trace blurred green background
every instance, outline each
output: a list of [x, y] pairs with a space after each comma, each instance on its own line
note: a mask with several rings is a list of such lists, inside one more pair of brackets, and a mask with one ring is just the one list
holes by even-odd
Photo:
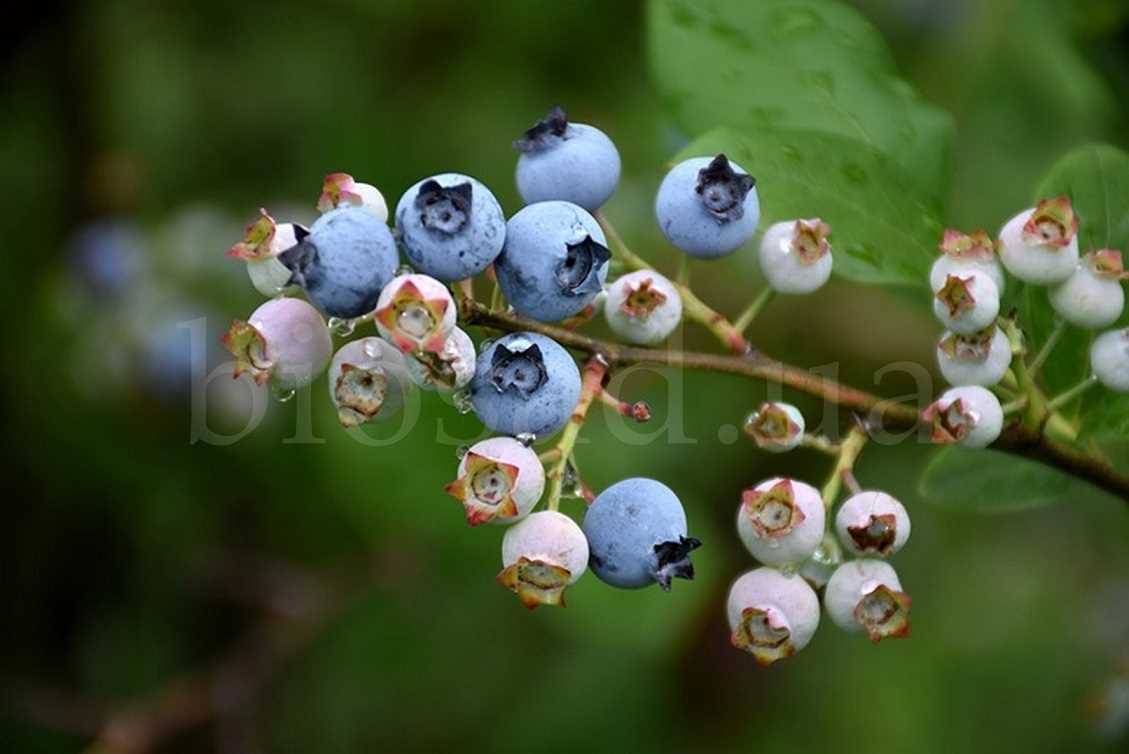
[[[670, 271], [675, 257], [654, 228], [649, 206], [666, 161], [691, 138], [672, 118], [647, 66], [645, 8], [637, 2], [442, 2], [435, 0], [242, 3], [105, 0], [7, 9], [16, 40], [4, 49], [0, 176], [8, 209], [0, 218], [7, 249], [3, 448], [7, 480], [0, 685], [0, 749], [17, 753], [84, 751], [111, 710], [171, 711], [176, 733], [125, 724], [109, 733], [110, 751], [196, 752], [633, 751], [1124, 751], [1129, 714], [1129, 519], [1123, 503], [1082, 489], [1049, 507], [990, 516], [921, 501], [916, 482], [930, 450], [917, 444], [867, 450], [857, 476], [902, 498], [914, 517], [913, 541], [895, 563], [914, 600], [913, 639], [876, 646], [826, 625], [796, 658], [763, 670], [729, 647], [722, 603], [730, 580], [751, 565], [730, 525], [740, 490], [772, 473], [822, 481], [828, 461], [805, 453], [773, 458], [757, 452], [734, 430], [765, 394], [763, 386], [731, 378], [638, 368], [620, 378], [622, 398], [651, 401], [654, 425], [631, 428], [597, 416], [577, 452], [586, 480], [598, 488], [627, 476], [656, 476], [680, 493], [702, 548], [695, 580], [672, 591], [615, 592], [589, 576], [570, 590], [568, 609], [527, 612], [498, 585], [500, 528], [469, 530], [441, 486], [454, 477], [457, 448], [482, 436], [477, 422], [430, 394], [402, 438], [398, 421], [351, 438], [336, 425], [322, 380], [286, 404], [221, 377], [196, 396], [213, 432], [236, 434], [255, 405], [267, 405], [264, 422], [233, 445], [193, 441], [192, 384], [226, 362], [217, 337], [260, 302], [241, 266], [222, 257], [260, 205], [280, 216], [309, 222], [322, 176], [341, 169], [381, 187], [390, 204], [419, 177], [448, 169], [478, 176], [515, 212], [512, 139], [555, 102], [614, 137], [624, 160], [624, 181], [607, 210], [632, 245]], [[1090, 140], [1129, 144], [1129, 6], [1116, 0], [860, 0], [856, 6], [886, 37], [904, 77], [956, 119], [945, 224], [992, 229], [1029, 201], [1038, 178], [1069, 148]], [[837, 282], [817, 298], [775, 301], [753, 331], [758, 346], [806, 366], [835, 364], [843, 380], [892, 395], [913, 392], [911, 375], [896, 369], [875, 385], [876, 369], [905, 360], [931, 368], [935, 327], [922, 298]], [[695, 285], [722, 311], [737, 312], [759, 285], [747, 252], [694, 271]], [[685, 347], [713, 348], [701, 331], [686, 331]], [[795, 397], [815, 417], [822, 407]]]

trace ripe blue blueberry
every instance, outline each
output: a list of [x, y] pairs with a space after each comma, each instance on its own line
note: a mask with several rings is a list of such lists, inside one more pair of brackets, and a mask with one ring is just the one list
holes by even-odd
[[375, 307], [381, 291], [393, 278], [399, 261], [395, 242], [388, 227], [364, 207], [345, 207], [327, 212], [314, 222], [308, 235], [295, 246], [279, 255], [279, 259], [293, 273], [292, 281], [302, 287], [313, 304], [325, 314], [342, 318], [354, 318], [370, 313]]
[[722, 153], [713, 158], [704, 157], [688, 159], [678, 164], [666, 175], [657, 193], [655, 204], [656, 217], [662, 233], [673, 245], [689, 255], [701, 258], [717, 258], [733, 252], [753, 236], [759, 223], [760, 210], [754, 179]]
[[514, 147], [521, 152], [516, 169], [516, 180], [519, 193], [526, 204], [554, 200], [569, 201], [593, 212], [605, 204], [614, 192], [620, 178], [621, 166], [620, 157], [613, 142], [604, 132], [590, 125], [569, 122], [562, 108], [555, 107], [546, 116], [514, 142]]
[[484, 271], [500, 253], [505, 236], [505, 219], [500, 205], [488, 188], [476, 179], [458, 173], [445, 173], [422, 180], [407, 190], [399, 200], [396, 210], [396, 222], [406, 254], [413, 266], [432, 277], [448, 282], [469, 278]]
[[567, 351], [550, 338], [535, 333], [517, 332], [501, 338], [482, 351], [477, 361], [476, 371], [470, 387], [471, 400], [476, 414], [483, 424], [495, 432], [508, 435], [530, 434], [540, 436], [551, 434], [567, 422], [581, 394], [581, 378], [577, 366]]
[[604, 233], [594, 218], [580, 206], [565, 201], [550, 201], [529, 205], [518, 212], [507, 223], [505, 245], [495, 264], [498, 282], [508, 301], [519, 314], [544, 322], [554, 322], [576, 315], [589, 305], [602, 290], [611, 256]]
[[694, 574], [689, 552], [701, 545], [699, 540], [687, 537], [687, 521], [681, 502], [671, 489], [661, 483], [647, 478], [632, 478], [618, 482], [602, 492], [588, 508], [582, 526], [590, 548], [589, 567], [599, 579], [613, 586], [631, 589], [642, 588], [657, 582], [664, 591], [669, 591], [672, 578], [692, 579]]

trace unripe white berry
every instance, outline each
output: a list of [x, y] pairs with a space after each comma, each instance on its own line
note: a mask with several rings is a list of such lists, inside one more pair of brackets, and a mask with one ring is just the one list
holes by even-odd
[[786, 452], [798, 446], [803, 439], [805, 428], [804, 418], [797, 407], [783, 402], [764, 402], [757, 410], [747, 418], [744, 424], [744, 431], [756, 441], [757, 446], [770, 452]]
[[466, 332], [458, 327], [453, 327], [439, 352], [419, 351], [406, 354], [408, 373], [413, 382], [420, 387], [429, 391], [447, 391], [459, 389], [467, 385], [474, 376], [476, 365], [476, 355], [474, 343]]
[[1100, 335], [1093, 341], [1090, 351], [1091, 367], [1094, 374], [1102, 385], [1117, 392], [1129, 392], [1129, 328], [1121, 330], [1108, 331]]
[[515, 593], [527, 608], [533, 609], [541, 605], [565, 605], [563, 593], [567, 586], [577, 581], [586, 570], [589, 557], [588, 543], [580, 527], [570, 518], [558, 512], [546, 510], [533, 513], [505, 531], [502, 543], [503, 570], [497, 576], [498, 582]]
[[762, 563], [773, 566], [797, 565], [812, 555], [822, 540], [825, 522], [825, 508], [819, 492], [812, 486], [795, 480], [776, 477], [762, 482], [755, 487], [744, 492], [737, 513], [737, 529], [739, 537], [751, 554]]
[[446, 486], [446, 492], [463, 503], [468, 524], [475, 526], [488, 522], [510, 524], [528, 515], [543, 494], [545, 483], [544, 469], [535, 451], [511, 437], [495, 437], [476, 443], [463, 455], [458, 467], [458, 479]]
[[678, 291], [668, 279], [652, 270], [639, 270], [622, 276], [608, 285], [604, 311], [609, 327], [618, 335], [629, 342], [639, 344], [656, 344], [666, 339], [680, 323], [682, 315], [682, 302]]
[[835, 518], [835, 530], [841, 542], [846, 549], [857, 556], [888, 557], [900, 550], [909, 538], [911, 528], [908, 513], [899, 501], [886, 493], [877, 491], [864, 491], [851, 496], [841, 506]]
[[935, 314], [941, 323], [954, 332], [962, 334], [972, 334], [985, 328], [994, 322], [998, 314], [1000, 305], [999, 290], [991, 278], [985, 273], [970, 269], [964, 272], [949, 275], [940, 289], [936, 290], [933, 305]]
[[1001, 295], [1006, 289], [1006, 278], [995, 251], [995, 244], [985, 231], [979, 230], [967, 235], [950, 229], [945, 232], [939, 248], [942, 252], [931, 267], [929, 279], [931, 290], [936, 291], [943, 287], [949, 275], [966, 275], [969, 269], [986, 274], [991, 277]]
[[382, 336], [406, 353], [421, 351], [436, 353], [442, 352], [448, 336], [454, 328], [457, 316], [456, 307], [450, 292], [444, 284], [429, 276], [420, 274], [407, 274], [395, 277], [381, 291], [374, 314], [376, 325]]
[[998, 399], [993, 393], [980, 386], [971, 385], [951, 388], [925, 410], [923, 417], [932, 424], [932, 441], [938, 443], [955, 443], [972, 448], [983, 448], [995, 441], [1003, 429], [1003, 411]]
[[352, 176], [346, 173], [335, 173], [326, 176], [323, 183], [323, 189], [317, 203], [317, 209], [324, 213], [340, 207], [355, 206], [363, 207], [383, 223], [388, 221], [388, 210], [386, 201], [380, 191], [370, 184], [355, 181]]
[[352, 427], [370, 421], [380, 422], [395, 416], [403, 407], [405, 396], [413, 387], [407, 369], [405, 357], [398, 349], [374, 335], [347, 343], [338, 350], [331, 362], [328, 375], [328, 389], [340, 422], [344, 427]]
[[1079, 251], [1077, 237], [1078, 221], [1068, 198], [1060, 195], [1057, 199], [1040, 201], [1036, 207], [1019, 213], [1007, 222], [1000, 231], [1000, 257], [1004, 265], [1011, 274], [1028, 283], [1046, 285], [1062, 282], [1072, 275], [1079, 258]]
[[1109, 326], [1119, 318], [1123, 310], [1125, 300], [1121, 282], [1125, 275], [1120, 252], [1109, 250], [1100, 250], [1086, 255], [1069, 278], [1049, 291], [1049, 299], [1056, 312], [1066, 321], [1081, 328], [1096, 329]]
[[860, 559], [843, 563], [831, 577], [824, 591], [824, 605], [830, 619], [842, 629], [853, 632], [865, 630], [871, 640], [877, 642], [884, 638], [899, 638], [908, 636], [909, 628], [910, 597], [904, 593], [896, 573], [887, 562], [871, 559]]
[[731, 643], [736, 647], [751, 654], [759, 665], [767, 665], [792, 655], [807, 646], [818, 627], [820, 615], [819, 601], [813, 589], [799, 575], [786, 575], [772, 568], [762, 567], [746, 573], [737, 579], [730, 589], [727, 601], [727, 616], [731, 632]]
[[244, 260], [251, 282], [258, 292], [267, 297], [274, 297], [286, 291], [289, 286], [293, 273], [277, 258], [279, 254], [296, 245], [308, 232], [304, 227], [293, 223], [277, 223], [265, 209], [260, 209], [260, 217], [246, 227], [242, 239], [229, 249], [225, 256]]
[[971, 335], [961, 335], [945, 331], [938, 344], [937, 357], [941, 373], [947, 382], [955, 386], [974, 385], [989, 387], [999, 383], [1009, 368], [1012, 358], [1010, 342], [1002, 330], [994, 324], [984, 330]]
[[791, 294], [804, 294], [812, 292], [823, 286], [829, 279], [833, 264], [830, 244], [827, 239], [831, 232], [830, 226], [818, 218], [783, 221], [773, 224], [765, 232], [759, 247], [760, 267], [770, 287], [777, 292]]

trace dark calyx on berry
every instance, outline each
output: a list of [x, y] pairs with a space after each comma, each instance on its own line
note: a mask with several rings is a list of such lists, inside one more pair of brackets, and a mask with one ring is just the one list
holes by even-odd
[[671, 580], [676, 577], [688, 580], [692, 580], [694, 576], [694, 568], [689, 556], [691, 551], [701, 546], [700, 540], [692, 537], [679, 537], [679, 541], [662, 542], [654, 546], [657, 564], [655, 571], [655, 579], [664, 591], [669, 591], [671, 587]]
[[567, 255], [556, 270], [557, 278], [565, 293], [576, 295], [599, 292], [602, 288], [599, 278], [599, 271], [611, 259], [611, 251], [588, 236], [584, 240], [576, 244], [567, 244]]
[[304, 237], [299, 243], [278, 255], [278, 260], [292, 272], [290, 283], [306, 287], [310, 285], [317, 273], [319, 253], [315, 244]]
[[696, 190], [705, 208], [720, 222], [728, 222], [740, 219], [744, 213], [744, 201], [748, 193], [755, 185], [755, 180], [752, 176], [735, 172], [725, 154], [718, 154], [706, 167], [700, 170]]
[[868, 524], [861, 526], [848, 526], [847, 530], [849, 535], [861, 551], [872, 551], [882, 554], [888, 554], [893, 547], [896, 537], [896, 516], [889, 514], [882, 515], [871, 515]]
[[547, 373], [542, 353], [538, 345], [534, 344], [522, 351], [511, 351], [501, 344], [495, 347], [492, 359], [489, 380], [500, 394], [511, 388], [527, 400], [547, 379]]
[[468, 181], [444, 188], [436, 180], [429, 180], [420, 186], [415, 202], [416, 209], [420, 211], [420, 223], [429, 229], [449, 235], [453, 235], [465, 227], [469, 220], [472, 204], [472, 186]]
[[524, 132], [522, 136], [513, 142], [514, 148], [521, 152], [530, 152], [545, 148], [563, 137], [567, 131], [568, 123], [567, 115], [560, 106], [554, 106], [547, 115], [533, 126]]

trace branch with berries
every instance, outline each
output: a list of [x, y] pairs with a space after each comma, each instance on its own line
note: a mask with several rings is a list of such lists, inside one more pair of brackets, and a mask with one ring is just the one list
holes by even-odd
[[[946, 329], [938, 345], [938, 364], [951, 387], [925, 407], [882, 398], [771, 357], [750, 344], [744, 333], [776, 294], [807, 295], [827, 284], [833, 269], [831, 225], [816, 216], [775, 222], [763, 230], [756, 252], [767, 285], [733, 321], [706, 303], [690, 286], [687, 261], [723, 258], [753, 241], [761, 221], [757, 185], [750, 173], [724, 154], [686, 159], [671, 168], [656, 191], [655, 212], [661, 234], [687, 257], [672, 280], [654, 269], [628, 246], [601, 210], [619, 183], [620, 158], [609, 136], [593, 126], [570, 122], [558, 107], [518, 138], [517, 187], [526, 206], [507, 219], [489, 188], [467, 175], [446, 172], [417, 182], [399, 198], [393, 231], [381, 192], [342, 173], [327, 176], [318, 205], [324, 214], [309, 228], [277, 223], [264, 211], [230, 255], [245, 259], [255, 287], [274, 298], [232, 327], [224, 341], [237, 360], [235, 371], [288, 392], [306, 385], [328, 367], [329, 391], [343, 427], [395, 416], [412, 389], [447, 392], [460, 409], [472, 412], [494, 436], [467, 449], [446, 491], [463, 505], [468, 525], [505, 524], [499, 582], [528, 607], [565, 604], [565, 590], [588, 570], [613, 587], [634, 589], [694, 576], [690, 555], [701, 543], [689, 534], [686, 514], [676, 492], [656, 479], [627, 478], [596, 494], [581, 478], [573, 450], [585, 422], [597, 404], [644, 422], [650, 408], [609, 395], [605, 386], [611, 371], [636, 362], [739, 375], [816, 396], [856, 418], [842, 440], [808, 433], [802, 412], [786, 402], [765, 402], [745, 421], [744, 430], [765, 452], [810, 448], [830, 455], [834, 462], [822, 490], [797, 479], [774, 477], [747, 488], [737, 509], [737, 535], [760, 565], [735, 581], [727, 602], [732, 644], [768, 664], [805, 647], [820, 618], [820, 598], [833, 623], [876, 640], [908, 635], [910, 601], [888, 559], [906, 543], [911, 527], [901, 502], [858, 483], [853, 468], [877, 429], [912, 430], [938, 444], [1003, 450], [1043, 462], [1129, 500], [1129, 475], [1074, 441], [1078, 430], [1058, 409], [1094, 385], [1129, 392], [1129, 331], [1110, 330], [1093, 341], [1091, 377], [1057, 397], [1044, 394], [1039, 376], [1062, 329], [1031, 356], [1016, 318], [999, 314], [1007, 272], [1030, 285], [1052, 285], [1050, 299], [1065, 324], [1094, 329], [1110, 326], [1123, 311], [1121, 254], [1104, 248], [1081, 257], [1077, 240], [1079, 221], [1065, 196], [1041, 202], [1006, 223], [997, 242], [984, 233], [946, 232], [929, 276], [935, 314]], [[661, 346], [682, 323], [700, 324], [716, 337], [725, 353], [689, 352]], [[590, 337], [582, 328], [600, 310], [618, 341]], [[348, 335], [371, 320], [377, 332], [333, 350], [331, 332]], [[586, 503], [581, 524], [559, 510], [566, 496]], [[476, 277], [493, 283], [489, 305], [475, 296]], [[498, 335], [476, 343], [463, 328], [474, 326]], [[608, 283], [613, 257], [630, 271]], [[533, 444], [560, 433], [555, 445], [537, 450]], [[586, 356], [581, 369], [570, 350]]]

